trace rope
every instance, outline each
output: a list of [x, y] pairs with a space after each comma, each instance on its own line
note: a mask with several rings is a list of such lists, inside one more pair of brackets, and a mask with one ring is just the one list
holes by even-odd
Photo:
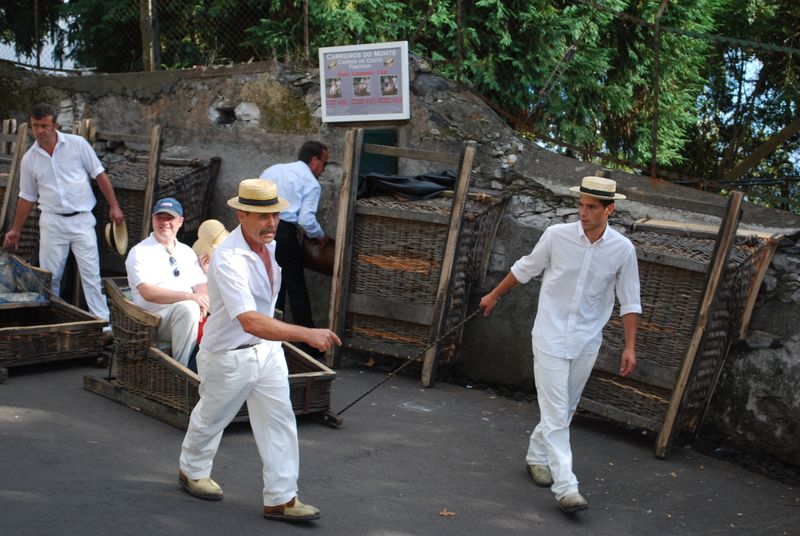
[[337, 413], [336, 416], [340, 416], [351, 407], [367, 396], [381, 385], [397, 374], [410, 364], [415, 361], [431, 348], [433, 347], [455, 330], [465, 324], [480, 313], [483, 310], [479, 307], [463, 320], [451, 328], [419, 352], [410, 358], [408, 358], [406, 362], [402, 364], [380, 381]]

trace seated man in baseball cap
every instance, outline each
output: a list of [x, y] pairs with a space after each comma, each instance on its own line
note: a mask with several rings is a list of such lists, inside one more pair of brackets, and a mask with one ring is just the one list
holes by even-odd
[[162, 317], [157, 336], [158, 340], [171, 345], [172, 356], [184, 366], [190, 366], [190, 359], [195, 349], [199, 322], [208, 312], [209, 303], [206, 277], [192, 248], [178, 241], [176, 235], [184, 221], [182, 205], [175, 198], [163, 198], [156, 202], [152, 211], [152, 232], [147, 238], [132, 248], [128, 254], [125, 265], [134, 303], [146, 310]]

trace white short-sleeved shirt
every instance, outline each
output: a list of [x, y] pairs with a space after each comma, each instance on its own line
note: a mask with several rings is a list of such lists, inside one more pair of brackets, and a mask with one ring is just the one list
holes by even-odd
[[[273, 318], [279, 288], [281, 284], [281, 270], [275, 259], [275, 241], [266, 245], [270, 260], [272, 264], [273, 286], [270, 284], [264, 263], [258, 255], [252, 251], [245, 240], [239, 225], [216, 250], [210, 264], [208, 275], [208, 283], [210, 308], [213, 312], [206, 321], [201, 347], [204, 351], [219, 353], [235, 349], [243, 345], [261, 343], [261, 339], [244, 331], [237, 317], [242, 313], [254, 311]], [[271, 344], [282, 345], [280, 341], [266, 341]]]
[[289, 201], [289, 208], [280, 213], [280, 219], [300, 226], [308, 237], [320, 239], [324, 236], [324, 232], [316, 217], [321, 191], [320, 185], [307, 164], [301, 161], [291, 163], [277, 164], [269, 167], [261, 173], [260, 178], [270, 180], [277, 184], [279, 196]]
[[52, 157], [35, 142], [22, 158], [20, 176], [20, 197], [32, 203], [38, 203], [41, 210], [50, 213], [67, 214], [78, 211], [87, 212], [92, 210], [96, 202], [88, 177], [96, 178], [104, 169], [95, 152], [86, 140], [82, 137], [56, 131], [57, 140]]
[[602, 342], [602, 331], [613, 311], [615, 289], [620, 305], [620, 314], [641, 313], [638, 262], [633, 244], [625, 236], [608, 226], [600, 239], [592, 244], [586, 236], [579, 221], [548, 227], [530, 254], [518, 260], [511, 268], [511, 272], [520, 283], [526, 283], [532, 278], [543, 273], [537, 312], [532, 332], [534, 349], [554, 356], [571, 359], [597, 352]]
[[[147, 238], [135, 246], [129, 251], [125, 264], [134, 303], [151, 312], [157, 313], [170, 305], [153, 303], [144, 300], [138, 290], [138, 286], [144, 283], [156, 285], [171, 290], [191, 293], [194, 286], [205, 283], [207, 279], [198, 261], [197, 256], [190, 247], [177, 241], [171, 255], [163, 245], [156, 240], [152, 232]], [[170, 264], [170, 255], [176, 260], [175, 265]], [[179, 271], [179, 276], [173, 275], [176, 267]]]

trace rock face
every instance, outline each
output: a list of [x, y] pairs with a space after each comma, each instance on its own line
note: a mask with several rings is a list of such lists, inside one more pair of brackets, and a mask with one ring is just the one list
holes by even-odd
[[[233, 228], [235, 217], [224, 202], [235, 193], [240, 179], [258, 176], [267, 165], [295, 160], [300, 145], [307, 139], [318, 139], [330, 146], [330, 164], [321, 179], [322, 197], [318, 217], [328, 233], [334, 233], [342, 177], [341, 158], [347, 124], [322, 124], [318, 72], [292, 69], [284, 65], [254, 64], [195, 70], [74, 77], [45, 77], [0, 69], [2, 116], [25, 120], [31, 105], [44, 100], [58, 105], [59, 121], [68, 132], [75, 120], [92, 117], [100, 129], [141, 133], [160, 123], [166, 140], [164, 154], [177, 157], [220, 156], [223, 163], [216, 183], [211, 215]], [[530, 251], [547, 225], [576, 219], [575, 203], [567, 189], [599, 166], [554, 154], [515, 134], [479, 97], [462, 86], [431, 73], [420, 62], [411, 62], [411, 120], [401, 123], [355, 126], [396, 129], [398, 145], [458, 153], [465, 139], [477, 140], [478, 152], [472, 176], [472, 185], [502, 192], [511, 198], [501, 221], [490, 258], [486, 289], [473, 288], [468, 310], [474, 310], [481, 296], [502, 278], [516, 259]], [[800, 466], [800, 403], [797, 386], [800, 380], [800, 217], [747, 205], [742, 218], [743, 226], [785, 234], [762, 288], [752, 320], [749, 341], [729, 356], [703, 429], [751, 450], [758, 450]], [[476, 319], [465, 329], [460, 357], [452, 369], [469, 380], [525, 391], [533, 390], [530, 332], [536, 307], [538, 284], [534, 282], [511, 293], [490, 319]], [[618, 203], [612, 224], [620, 228], [642, 217], [718, 224], [727, 200], [715, 195], [616, 171], [612, 176], [630, 200]], [[325, 325], [328, 308], [330, 278], [309, 273], [317, 324]], [[413, 174], [428, 170], [400, 161], [400, 173]]]

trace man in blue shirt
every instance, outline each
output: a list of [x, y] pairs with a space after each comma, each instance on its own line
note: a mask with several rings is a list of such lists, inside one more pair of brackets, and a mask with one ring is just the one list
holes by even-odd
[[318, 179], [325, 169], [329, 154], [326, 145], [316, 141], [306, 141], [301, 148], [296, 162], [272, 165], [261, 173], [260, 178], [273, 181], [278, 187], [279, 195], [289, 202], [289, 208], [281, 211], [276, 238], [276, 259], [282, 269], [283, 279], [276, 307], [283, 310], [287, 293], [293, 323], [310, 328], [314, 327], [309, 297], [304, 274], [300, 231], [310, 238], [320, 239], [323, 247], [331, 240], [326, 236], [316, 217], [321, 190]]

